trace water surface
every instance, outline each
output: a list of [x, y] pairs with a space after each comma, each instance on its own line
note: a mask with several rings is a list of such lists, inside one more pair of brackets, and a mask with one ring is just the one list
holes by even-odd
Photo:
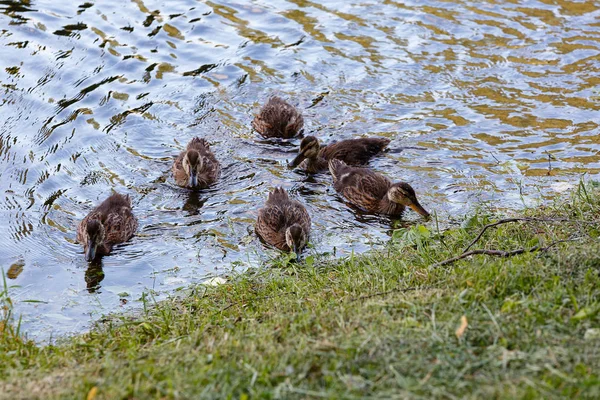
[[[277, 254], [263, 248], [251, 229], [257, 210], [272, 187], [281, 185], [306, 204], [313, 218], [313, 254], [361, 252], [389, 241], [389, 223], [355, 214], [332, 192], [328, 175], [308, 177], [284, 166], [296, 153], [298, 140], [285, 145], [261, 141], [249, 126], [255, 112], [271, 94], [283, 95], [304, 112], [306, 131], [326, 142], [360, 136], [384, 136], [392, 139], [389, 151], [370, 165], [393, 179], [408, 180], [421, 196], [421, 203], [444, 220], [458, 220], [477, 203], [507, 209], [539, 204], [578, 181], [584, 173], [593, 178], [600, 172], [600, 9], [594, 1], [349, 1], [258, 0], [249, 2], [135, 1], [68, 2], [0, 0], [0, 265], [8, 274], [17, 311], [29, 336], [40, 339], [83, 330], [101, 314], [138, 305], [141, 292], [151, 289], [158, 298], [209, 276], [262, 263]], [[76, 223], [114, 190], [131, 195], [140, 224], [138, 235], [97, 266], [89, 268], [75, 239]], [[173, 157], [196, 135], [207, 138], [224, 167], [220, 184], [198, 194], [175, 186], [169, 173]], [[419, 220], [414, 213], [407, 214], [409, 222]]]

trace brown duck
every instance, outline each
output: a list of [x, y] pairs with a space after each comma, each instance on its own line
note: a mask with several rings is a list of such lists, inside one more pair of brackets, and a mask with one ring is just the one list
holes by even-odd
[[301, 141], [299, 154], [295, 158], [290, 164], [290, 169], [299, 165], [303, 169], [309, 173], [317, 173], [328, 169], [328, 161], [334, 159], [339, 159], [350, 165], [365, 165], [374, 156], [380, 152], [390, 143], [390, 139], [384, 138], [361, 138], [344, 140], [321, 147], [318, 140], [315, 136], [307, 136]]
[[137, 228], [138, 224], [137, 220], [132, 212], [130, 196], [116, 193], [110, 196], [88, 214], [80, 223], [77, 230], [77, 241], [84, 246], [85, 257], [87, 261], [91, 261], [100, 256], [108, 255], [111, 251], [114, 245], [125, 242], [133, 236]]
[[220, 164], [217, 160], [212, 152], [207, 140], [196, 137], [189, 142], [185, 151], [181, 152], [174, 162], [172, 169], [175, 181], [180, 186], [201, 189], [206, 188], [217, 181], [220, 171]]
[[253, 128], [261, 135], [266, 138], [293, 138], [300, 134], [304, 124], [303, 118], [301, 114], [296, 108], [279, 97], [274, 96], [270, 98], [260, 111], [255, 117], [252, 123]]
[[255, 229], [258, 235], [267, 243], [283, 251], [293, 251], [299, 257], [300, 252], [307, 243], [311, 225], [311, 219], [306, 209], [300, 202], [290, 199], [286, 191], [282, 188], [275, 188], [269, 195], [264, 207], [259, 210]]
[[421, 206], [412, 187], [408, 183], [402, 182], [393, 183], [387, 178], [367, 168], [352, 167], [340, 160], [334, 159], [329, 162], [329, 169], [333, 177], [335, 190], [348, 200], [352, 204], [368, 212], [398, 217], [402, 215], [405, 207], [410, 207], [424, 217], [429, 217], [429, 213]]

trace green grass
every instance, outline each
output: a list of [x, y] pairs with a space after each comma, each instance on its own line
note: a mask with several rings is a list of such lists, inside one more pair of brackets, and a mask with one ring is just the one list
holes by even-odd
[[[4, 323], [0, 343], [0, 398], [94, 398], [98, 399], [199, 398], [542, 398], [600, 398], [600, 232], [600, 194], [591, 186], [581, 186], [571, 198], [551, 206], [522, 212], [520, 216], [554, 220], [507, 223], [488, 230], [473, 248], [512, 250], [569, 239], [544, 252], [533, 252], [506, 258], [478, 255], [444, 266], [435, 266], [440, 261], [460, 254], [486, 224], [501, 217], [477, 210], [458, 228], [437, 232], [436, 223], [396, 231], [387, 250], [340, 260], [326, 260], [310, 257], [300, 266], [282, 259], [274, 265], [230, 277], [230, 283], [216, 287], [195, 286], [184, 295], [157, 304], [147, 299], [139, 316], [111, 316], [89, 333], [53, 346], [39, 347], [21, 338], [13, 325]], [[458, 330], [464, 315], [468, 324], [462, 333]], [[9, 293], [3, 292], [0, 301], [7, 302]]]

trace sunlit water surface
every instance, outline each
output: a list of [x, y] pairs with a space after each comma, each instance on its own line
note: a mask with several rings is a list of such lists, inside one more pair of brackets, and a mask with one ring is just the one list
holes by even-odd
[[[600, 8], [592, 1], [346, 1], [260, 0], [248, 2], [113, 0], [90, 2], [0, 0], [0, 266], [8, 275], [16, 315], [22, 315], [24, 331], [39, 340], [84, 330], [102, 314], [138, 306], [141, 293], [150, 290], [159, 298], [210, 276], [261, 264], [278, 253], [263, 248], [252, 231], [256, 213], [271, 188], [280, 184], [306, 204], [313, 218], [312, 254], [363, 252], [389, 241], [390, 222], [355, 214], [332, 192], [328, 175], [308, 177], [285, 167], [297, 150], [298, 140], [284, 144], [261, 141], [249, 126], [255, 112], [270, 95], [279, 94], [298, 106], [305, 116], [306, 131], [327, 141], [369, 135], [390, 137], [390, 151], [371, 162], [373, 168], [414, 185], [424, 205], [442, 221], [459, 220], [477, 203], [503, 209], [537, 205], [587, 176], [600, 174]], [[113, 190], [131, 195], [140, 224], [138, 235], [97, 266], [89, 268], [75, 239], [77, 222]], [[175, 186], [169, 173], [173, 158], [193, 136], [207, 137], [224, 167], [221, 182], [212, 189], [195, 194]], [[411, 211], [406, 217], [411, 224], [418, 219]]]

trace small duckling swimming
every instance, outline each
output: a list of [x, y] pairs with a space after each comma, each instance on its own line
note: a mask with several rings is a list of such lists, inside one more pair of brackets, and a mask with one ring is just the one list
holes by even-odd
[[181, 152], [174, 162], [172, 168], [175, 181], [179, 186], [200, 189], [205, 189], [217, 181], [220, 171], [220, 164], [212, 152], [208, 143], [205, 139], [195, 137], [189, 143], [185, 151]]
[[362, 165], [367, 164], [370, 159], [380, 152], [390, 143], [390, 139], [386, 138], [360, 138], [344, 140], [334, 143], [322, 147], [316, 137], [312, 136], [307, 136], [301, 141], [299, 154], [295, 158], [288, 167], [293, 168], [299, 165], [303, 169], [309, 173], [316, 173], [327, 170], [329, 160], [336, 159], [342, 160], [349, 165]]
[[288, 252], [293, 251], [296, 255], [298, 260], [300, 253], [307, 243], [311, 226], [311, 219], [306, 209], [300, 202], [290, 199], [286, 191], [282, 188], [275, 188], [269, 195], [264, 207], [259, 210], [255, 228], [257, 234], [263, 241], [275, 247], [280, 250]]
[[407, 206], [426, 218], [430, 215], [420, 204], [413, 189], [408, 183], [402, 182], [393, 183], [386, 177], [367, 168], [350, 167], [341, 160], [334, 159], [329, 162], [329, 169], [333, 177], [334, 189], [351, 203], [368, 212], [396, 217], [400, 217]]
[[122, 195], [118, 193], [114, 193], [106, 199], [98, 206], [89, 213], [80, 223], [77, 230], [77, 241], [84, 246], [85, 257], [87, 261], [92, 261], [97, 257], [108, 255], [111, 251], [114, 245], [128, 241], [134, 234], [138, 226], [138, 221], [132, 212], [131, 201], [129, 195]]
[[302, 115], [296, 108], [279, 97], [275, 96], [270, 98], [260, 111], [255, 117], [252, 123], [253, 128], [261, 135], [266, 138], [292, 138], [297, 136], [301, 133], [304, 123]]

